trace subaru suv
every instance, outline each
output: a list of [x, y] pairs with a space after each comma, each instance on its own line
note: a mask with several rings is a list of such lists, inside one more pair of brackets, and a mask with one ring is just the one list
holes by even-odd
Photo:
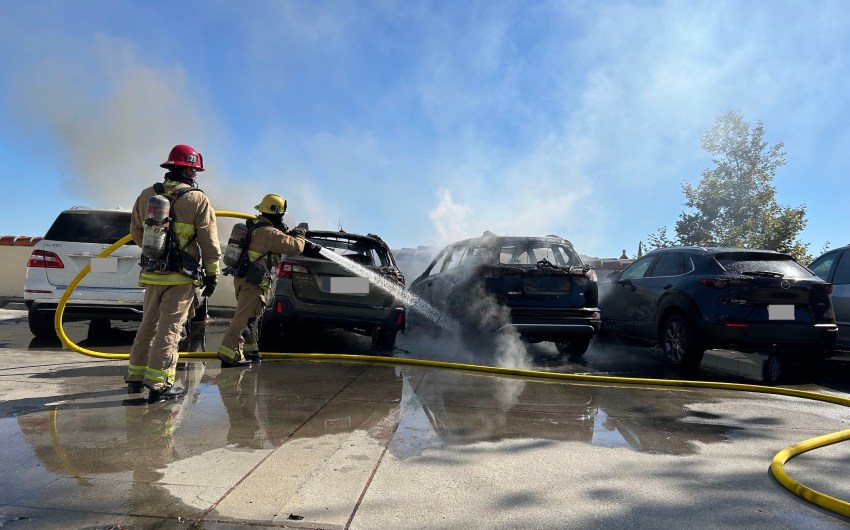
[[[406, 307], [397, 292], [393, 294], [371, 282], [334, 261], [324, 258], [293, 255], [284, 257], [276, 270], [267, 304], [260, 322], [259, 343], [261, 351], [280, 351], [282, 337], [311, 330], [338, 329], [371, 337], [373, 348], [377, 350], [393, 350], [398, 332], [404, 330], [406, 323]], [[306, 235], [307, 239], [376, 275], [401, 292], [404, 288], [404, 278], [397, 266], [391, 250], [381, 238], [374, 234], [360, 235], [343, 231], [308, 231]]]
[[68, 321], [91, 320], [93, 324], [109, 327], [110, 319], [125, 320], [141, 320], [144, 290], [138, 285], [139, 273], [140, 248], [131, 240], [109, 256], [93, 262], [93, 258], [130, 232], [130, 212], [125, 210], [75, 207], [60, 213], [42, 240], [37, 243], [28, 261], [24, 290], [24, 300], [29, 312], [28, 317], [30, 331], [38, 338], [55, 338], [54, 319], [57, 305], [67, 287], [86, 265], [92, 264], [92, 270], [75, 289], [65, 307], [64, 319]]
[[603, 333], [638, 339], [658, 344], [671, 365], [687, 368], [699, 365], [706, 350], [717, 348], [753, 353], [765, 353], [778, 362], [799, 364], [829, 356], [838, 334], [830, 294], [833, 286], [795, 261], [791, 256], [773, 251], [732, 248], [671, 247], [650, 252], [624, 269], [610, 274], [611, 284], [602, 301]]
[[410, 284], [410, 292], [457, 319], [465, 336], [490, 335], [505, 330], [513, 330], [530, 342], [552, 341], [561, 354], [579, 356], [584, 354], [601, 325], [596, 274], [592, 266], [583, 263], [570, 241], [554, 235], [543, 237], [499, 236], [486, 231], [483, 236], [452, 243], [439, 252], [422, 274]]

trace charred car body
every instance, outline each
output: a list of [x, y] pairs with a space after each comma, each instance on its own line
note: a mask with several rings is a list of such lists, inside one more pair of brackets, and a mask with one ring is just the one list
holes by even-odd
[[595, 270], [583, 263], [570, 242], [557, 236], [536, 237], [498, 236], [486, 231], [483, 236], [452, 243], [439, 252], [428, 267], [410, 286], [411, 292], [458, 320], [464, 332], [489, 334], [507, 329], [513, 329], [530, 342], [552, 341], [562, 354], [583, 355], [601, 324]]
[[[397, 333], [406, 327], [406, 307], [396, 297], [329, 259], [296, 255], [284, 257], [277, 267], [271, 290], [260, 324], [260, 348], [264, 351], [280, 351], [281, 341], [305, 331], [334, 328], [371, 336], [373, 348], [380, 350], [391, 350], [394, 346]], [[307, 231], [307, 239], [404, 288], [404, 277], [398, 269], [391, 251], [384, 241], [375, 234], [360, 235], [343, 231]]]
[[[730, 248], [672, 247], [653, 251], [637, 260], [621, 272], [610, 273], [611, 285], [602, 300], [603, 332], [658, 343], [670, 363], [676, 366], [691, 367], [699, 365], [706, 349], [720, 348], [749, 352], [773, 353], [778, 362], [809, 357], [816, 358], [828, 355], [836, 339], [837, 331], [830, 296], [832, 286], [795, 261], [791, 256], [773, 251]], [[766, 378], [773, 381], [778, 374]]]

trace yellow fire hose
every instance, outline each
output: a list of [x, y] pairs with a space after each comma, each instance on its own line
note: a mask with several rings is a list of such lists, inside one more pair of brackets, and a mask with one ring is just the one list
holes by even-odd
[[[296, 353], [262, 352], [263, 359], [302, 359], [318, 361], [357, 361], [382, 364], [404, 364], [535, 378], [603, 383], [722, 389], [789, 396], [837, 404], [850, 408], [850, 398], [788, 388], [734, 383], [586, 375], [548, 372], [436, 361], [350, 354]], [[784, 464], [791, 459], [806, 452], [850, 439], [850, 429], [809, 439], [784, 449], [773, 457], [770, 468], [773, 475], [784, 487], [796, 495], [829, 511], [850, 517], [850, 502], [835, 498], [801, 484], [790, 477], [784, 470]], [[71, 294], [91, 269], [90, 263], [82, 269], [66, 289], [57, 306], [54, 323], [58, 337], [68, 349], [92, 357], [115, 360], [129, 360], [129, 353], [115, 354], [92, 351], [79, 346], [69, 339], [64, 331], [62, 320], [64, 309]], [[132, 239], [127, 235], [101, 252], [97, 257], [106, 257]], [[217, 354], [209, 352], [180, 352], [179, 357], [186, 358], [215, 359]], [[236, 212], [218, 211], [216, 216], [250, 219], [255, 216]]]

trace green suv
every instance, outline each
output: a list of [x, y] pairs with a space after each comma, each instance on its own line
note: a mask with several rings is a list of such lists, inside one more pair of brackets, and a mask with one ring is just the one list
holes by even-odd
[[[284, 257], [275, 271], [272, 288], [260, 324], [259, 346], [262, 351], [280, 351], [283, 337], [326, 329], [339, 329], [371, 337], [373, 349], [386, 351], [394, 348], [397, 333], [406, 327], [406, 306], [397, 297], [332, 260], [295, 255]], [[307, 231], [307, 239], [386, 279], [392, 284], [404, 289], [404, 278], [397, 266], [391, 250], [381, 238], [373, 234], [361, 235], [340, 231]]]

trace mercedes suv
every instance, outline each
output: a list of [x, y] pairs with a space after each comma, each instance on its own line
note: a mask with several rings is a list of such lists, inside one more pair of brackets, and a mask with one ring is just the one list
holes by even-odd
[[38, 338], [55, 338], [54, 317], [58, 303], [67, 287], [85, 266], [91, 264], [92, 270], [73, 292], [65, 308], [64, 317], [66, 321], [91, 320], [93, 324], [109, 327], [110, 319], [125, 320], [141, 320], [144, 290], [138, 285], [140, 249], [132, 240], [112, 253], [110, 257], [93, 260], [98, 254], [130, 233], [130, 211], [76, 207], [60, 213], [42, 240], [37, 243], [28, 261], [24, 290], [24, 299], [27, 307], [30, 331]]

